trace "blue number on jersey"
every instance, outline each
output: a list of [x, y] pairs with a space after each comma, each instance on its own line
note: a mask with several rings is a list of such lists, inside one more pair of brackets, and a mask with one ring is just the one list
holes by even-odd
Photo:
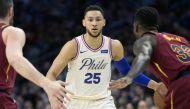
[[100, 77], [101, 73], [87, 73], [85, 74], [86, 80], [85, 78], [84, 83], [89, 84], [93, 84], [91, 83], [98, 84], [100, 81]]
[[179, 60], [184, 63], [186, 63], [190, 62], [190, 48], [187, 46], [183, 45], [179, 46], [181, 45], [171, 44], [171, 49], [176, 53], [178, 54], [176, 55], [178, 59]]

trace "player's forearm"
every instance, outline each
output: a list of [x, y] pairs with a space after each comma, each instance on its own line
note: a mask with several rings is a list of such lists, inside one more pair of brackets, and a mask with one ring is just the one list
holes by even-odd
[[150, 58], [149, 56], [141, 54], [139, 54], [134, 60], [130, 71], [129, 72], [127, 76], [132, 79], [133, 79], [139, 75], [139, 74], [145, 70], [145, 68], [147, 68]]
[[56, 58], [54, 61], [47, 74], [46, 77], [51, 80], [56, 80], [57, 76], [61, 75], [60, 74], [63, 70], [67, 64], [65, 63], [68, 63], [63, 60]]
[[[127, 75], [131, 67], [130, 66], [126, 58], [122, 58], [121, 60], [117, 61], [113, 61], [114, 65], [119, 72], [123, 75]], [[142, 73], [139, 75], [135, 78], [134, 78], [133, 82], [134, 82], [141, 85], [146, 86], [147, 86], [150, 80], [150, 78], [149, 78], [145, 75]]]
[[54, 81], [55, 79], [56, 81], [57, 76], [60, 74], [63, 69], [61, 65], [56, 62], [53, 62], [53, 63], [48, 72], [46, 76], [47, 78]]
[[56, 76], [52, 73], [50, 72], [52, 71], [48, 71], [47, 75], [45, 76], [49, 79], [52, 80], [56, 80]]
[[17, 55], [19, 56], [14, 56], [14, 60], [13, 57], [10, 61], [11, 66], [22, 76], [27, 79], [31, 81], [37, 85], [41, 87], [44, 87], [42, 86], [47, 85], [50, 80], [46, 78], [31, 64], [27, 59], [22, 56], [21, 56]]

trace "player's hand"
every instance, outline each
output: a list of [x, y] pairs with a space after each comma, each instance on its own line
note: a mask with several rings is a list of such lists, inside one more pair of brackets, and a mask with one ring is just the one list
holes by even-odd
[[65, 86], [68, 85], [68, 84], [62, 81], [50, 81], [49, 79], [48, 84], [44, 85], [43, 88], [47, 94], [51, 105], [51, 109], [66, 109], [66, 108], [63, 103], [65, 103], [65, 99], [66, 101], [70, 101], [71, 99], [72, 98], [68, 97], [67, 93], [71, 95], [73, 95], [73, 93], [66, 89]]
[[127, 77], [122, 77], [124, 78], [121, 78], [117, 80], [112, 80], [109, 85], [109, 88], [110, 90], [115, 89], [120, 89], [126, 87], [133, 82], [132, 81], [131, 79]]
[[161, 82], [159, 83], [158, 84], [156, 89], [154, 90], [159, 93], [158, 94], [164, 98], [168, 91], [167, 87]]
[[49, 100], [51, 108], [52, 109], [67, 109], [65, 105], [63, 104], [61, 100], [60, 100], [55, 97], [51, 97], [50, 95]]

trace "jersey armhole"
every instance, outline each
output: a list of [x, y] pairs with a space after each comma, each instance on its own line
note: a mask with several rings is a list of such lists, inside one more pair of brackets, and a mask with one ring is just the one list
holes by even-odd
[[4, 45], [5, 45], [5, 41], [3, 39], [3, 32], [6, 28], [10, 26], [11, 25], [6, 25], [6, 24], [2, 26], [1, 29], [1, 37]]

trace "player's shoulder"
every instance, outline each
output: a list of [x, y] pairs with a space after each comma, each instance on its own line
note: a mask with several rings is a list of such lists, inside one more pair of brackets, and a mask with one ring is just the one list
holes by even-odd
[[62, 48], [61, 53], [60, 51], [60, 55], [64, 56], [67, 55], [67, 56], [72, 58], [76, 55], [77, 51], [77, 44], [75, 40], [76, 39], [72, 39], [72, 40], [67, 41]]
[[155, 47], [157, 44], [156, 38], [154, 36], [156, 35], [152, 34], [148, 34], [150, 33], [146, 34], [145, 34], [141, 36], [138, 40], [136, 40], [133, 46], [133, 52], [136, 54], [143, 49], [142, 48], [142, 47], [146, 47], [147, 48], [148, 47], [150, 49], [155, 48]]
[[73, 39], [68, 41], [67, 43], [74, 46], [75, 45], [77, 45], [77, 42], [75, 38]]
[[8, 27], [4, 29], [4, 31], [11, 32], [17, 32], [24, 33], [24, 30], [20, 28], [12, 26], [8, 26]]
[[154, 37], [158, 35], [154, 34], [148, 33], [149, 34], [145, 34], [134, 43], [137, 44], [149, 43], [154, 46], [156, 45], [156, 37]]
[[114, 52], [118, 52], [118, 50], [123, 50], [123, 46], [121, 42], [120, 41], [116, 39], [112, 39], [112, 54]]
[[65, 45], [62, 47], [67, 47], [71, 49], [76, 49], [78, 45], [77, 41], [75, 40], [77, 39], [73, 39], [68, 41], [67, 41]]
[[3, 39], [6, 40], [8, 36], [12, 36], [10, 37], [14, 36], [14, 38], [18, 38], [21, 39], [19, 38], [25, 39], [25, 34], [23, 30], [23, 29], [17, 27], [9, 26], [7, 27], [2, 31]]
[[112, 39], [112, 47], [115, 47], [122, 46], [122, 45], [121, 41], [120, 41], [116, 39]]

